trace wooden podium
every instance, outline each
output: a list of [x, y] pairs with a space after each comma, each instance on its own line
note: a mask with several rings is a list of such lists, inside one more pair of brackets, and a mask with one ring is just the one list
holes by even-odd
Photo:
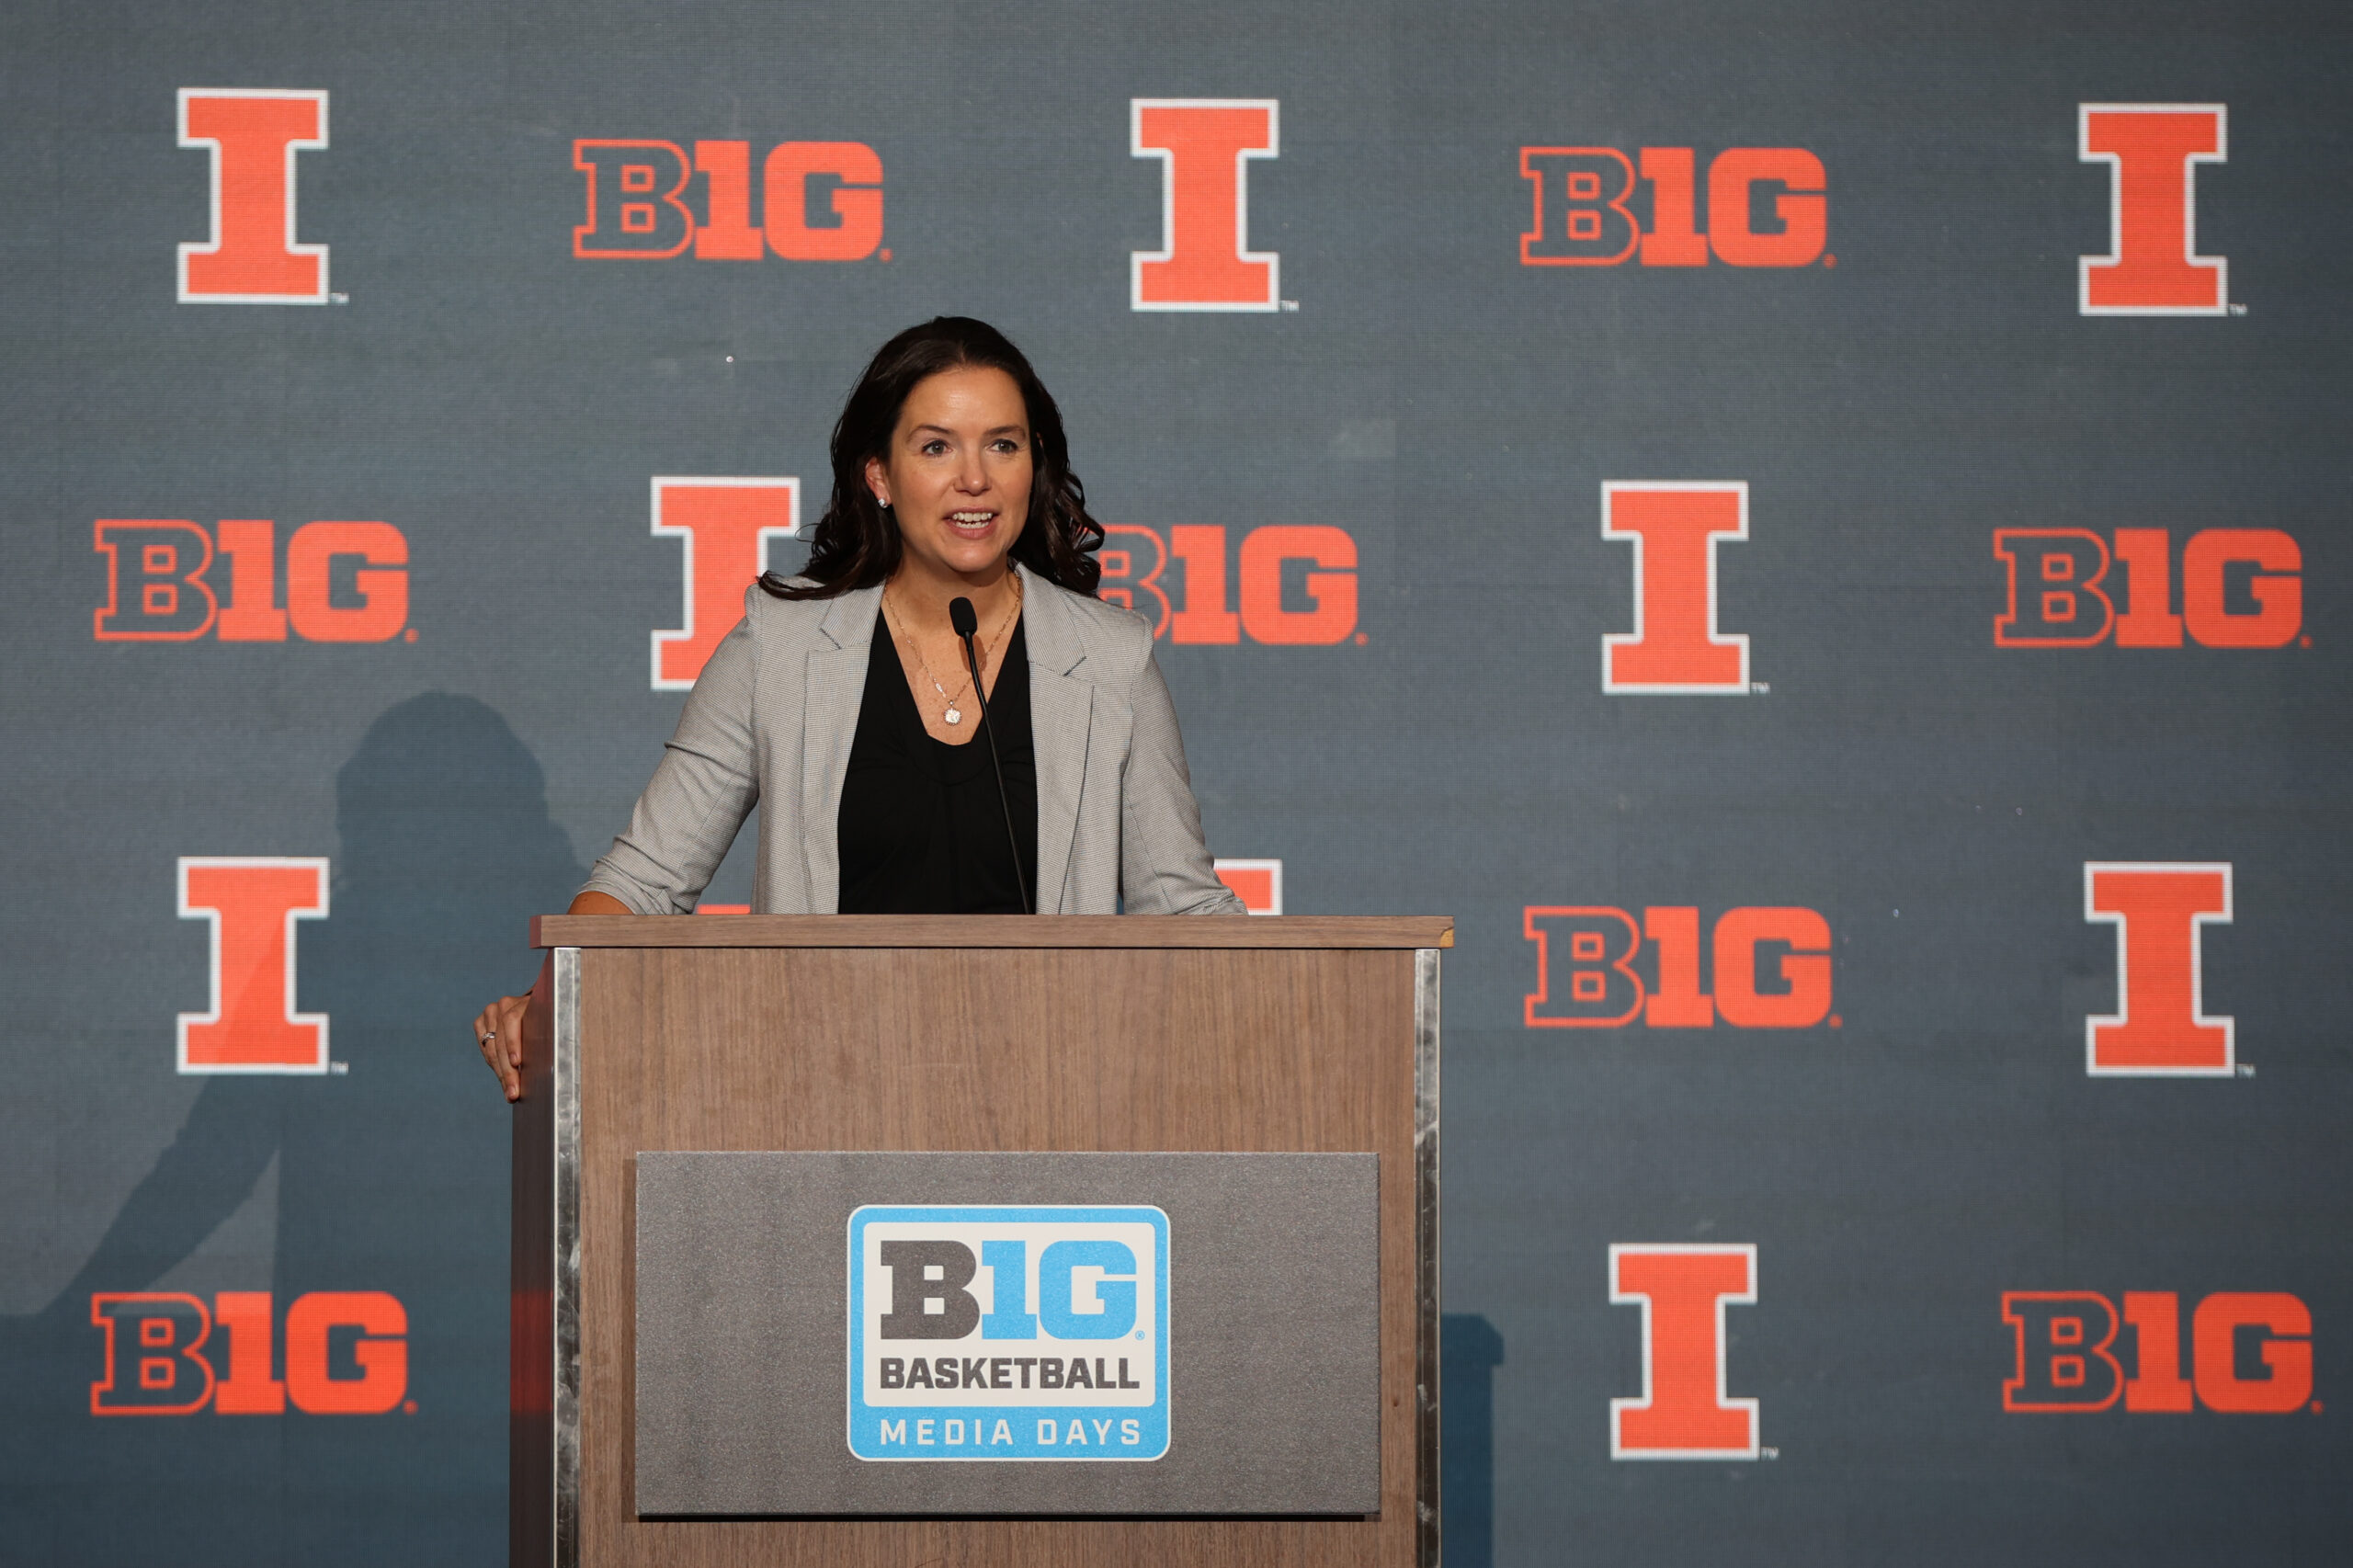
[[[533, 945], [551, 949], [533, 997], [514, 1135], [510, 1510], [514, 1568], [806, 1567], [1085, 1568], [1266, 1564], [1411, 1568], [1438, 1562], [1439, 949], [1451, 945], [1451, 921], [1437, 918], [711, 916], [564, 916], [535, 920]], [[925, 1517], [640, 1519], [633, 1506], [634, 1169], [639, 1151], [1374, 1151], [1379, 1179], [1381, 1512], [1366, 1517]]]

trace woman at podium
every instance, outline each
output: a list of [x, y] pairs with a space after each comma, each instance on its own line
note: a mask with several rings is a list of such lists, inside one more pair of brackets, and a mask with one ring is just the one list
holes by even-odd
[[[765, 914], [1243, 914], [1242, 903], [1213, 876], [1171, 700], [1142, 618], [1095, 598], [1103, 529], [1086, 512], [1056, 404], [1021, 352], [990, 325], [946, 316], [902, 333], [881, 347], [853, 391], [831, 437], [832, 494], [800, 576], [765, 575], [747, 591], [745, 617], [710, 658], [631, 820], [570, 905], [571, 914], [689, 914], [755, 805], [761, 811], [753, 907]], [[475, 1028], [485, 1059], [516, 1097], [524, 996], [509, 996], [483, 1010]]]

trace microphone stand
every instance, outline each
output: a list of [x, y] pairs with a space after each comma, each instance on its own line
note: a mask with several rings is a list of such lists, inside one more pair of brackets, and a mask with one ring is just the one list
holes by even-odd
[[983, 677], [973, 642], [978, 628], [976, 611], [969, 598], [961, 597], [949, 602], [950, 627], [961, 639], [972, 677], [973, 693], [981, 709], [981, 728], [988, 747], [1013, 860], [1013, 868], [1024, 914], [1035, 913], [1024, 874], [1021, 856], [1006, 790]]

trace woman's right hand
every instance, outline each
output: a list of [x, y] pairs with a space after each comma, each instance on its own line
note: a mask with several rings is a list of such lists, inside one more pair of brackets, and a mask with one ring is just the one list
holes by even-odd
[[523, 1059], [522, 1027], [530, 999], [528, 994], [501, 997], [481, 1011], [474, 1022], [476, 1040], [485, 1063], [499, 1078], [506, 1098], [511, 1104], [521, 1097], [520, 1064]]
[[[530, 1001], [529, 994], [501, 997], [483, 1009], [474, 1021], [475, 1039], [485, 1063], [499, 1078], [506, 1098], [512, 1104], [522, 1096], [520, 1068], [523, 1058], [522, 1027]], [[630, 909], [615, 897], [600, 892], [585, 891], [574, 896], [566, 912], [570, 915], [630, 915]]]

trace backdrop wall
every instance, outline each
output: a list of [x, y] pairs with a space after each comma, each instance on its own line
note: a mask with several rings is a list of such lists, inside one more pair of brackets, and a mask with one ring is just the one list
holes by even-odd
[[[650, 773], [690, 679], [761, 562], [790, 568], [824, 501], [828, 430], [865, 357], [895, 329], [943, 311], [987, 317], [1024, 346], [1062, 403], [1117, 596], [1158, 624], [1211, 843], [1255, 902], [1296, 913], [1447, 913], [1446, 1547], [1455, 1563], [2324, 1562], [2353, 1526], [2336, 1335], [2348, 1317], [2347, 617], [2347, 12], [2330, 6], [1777, 4], [979, 6], [11, 4], [0, 50], [0, 1558], [49, 1563], [491, 1563], [505, 1542], [506, 1115], [465, 1023], [531, 974], [526, 917], [562, 906]], [[749, 898], [740, 850], [708, 901]]]

